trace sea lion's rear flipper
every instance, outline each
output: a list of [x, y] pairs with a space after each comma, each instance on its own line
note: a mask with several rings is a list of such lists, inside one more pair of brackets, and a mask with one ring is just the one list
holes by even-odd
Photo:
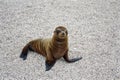
[[27, 59], [28, 51], [31, 50], [29, 51], [34, 51], [30, 45], [28, 43], [23, 49], [20, 55], [20, 59], [21, 57], [24, 61], [25, 60]]
[[21, 58], [24, 60], [26, 60], [28, 54], [29, 46], [27, 44], [23, 49], [20, 55], [20, 59]]
[[54, 65], [56, 61], [52, 61], [52, 62], [45, 61], [46, 71], [49, 71]]

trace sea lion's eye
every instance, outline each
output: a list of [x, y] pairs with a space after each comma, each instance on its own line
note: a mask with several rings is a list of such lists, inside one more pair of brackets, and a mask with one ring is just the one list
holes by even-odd
[[56, 32], [58, 35], [61, 31], [60, 30], [56, 30]]

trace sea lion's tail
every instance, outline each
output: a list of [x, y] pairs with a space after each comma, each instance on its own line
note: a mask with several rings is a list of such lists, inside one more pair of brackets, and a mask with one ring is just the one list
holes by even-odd
[[22, 51], [20, 55], [20, 59], [21, 58], [24, 60], [28, 59], [27, 58], [28, 53], [29, 49], [29, 45], [28, 44], [26, 45], [25, 46]]

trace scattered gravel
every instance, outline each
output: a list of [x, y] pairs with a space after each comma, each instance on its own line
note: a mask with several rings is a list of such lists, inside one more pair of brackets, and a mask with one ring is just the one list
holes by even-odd
[[[120, 0], [41, 0], [43, 1], [37, 0], [0, 0], [0, 80], [120, 80]], [[75, 63], [70, 64], [65, 62], [63, 59], [58, 60], [54, 67], [50, 71], [46, 72], [45, 69], [45, 58], [33, 52], [30, 52], [26, 61], [19, 58], [19, 56], [24, 45], [29, 41], [33, 39], [40, 38], [44, 38], [51, 37], [55, 28], [60, 25], [62, 25], [67, 27], [69, 34], [69, 49], [70, 47], [69, 54], [70, 58], [78, 57], [82, 56], [83, 59]]]

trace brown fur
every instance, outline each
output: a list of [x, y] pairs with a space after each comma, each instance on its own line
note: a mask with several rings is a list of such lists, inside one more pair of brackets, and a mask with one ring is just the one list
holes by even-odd
[[25, 60], [27, 57], [28, 50], [34, 51], [44, 56], [45, 56], [46, 60], [46, 70], [50, 70], [52, 66], [53, 66], [57, 59], [61, 58], [62, 57], [68, 62], [74, 62], [82, 58], [70, 60], [69, 61], [68, 54], [68, 33], [66, 28], [62, 26], [60, 26], [55, 29], [53, 37], [48, 39], [38, 39], [31, 41], [24, 47], [22, 51], [21, 58], [23, 58]]

